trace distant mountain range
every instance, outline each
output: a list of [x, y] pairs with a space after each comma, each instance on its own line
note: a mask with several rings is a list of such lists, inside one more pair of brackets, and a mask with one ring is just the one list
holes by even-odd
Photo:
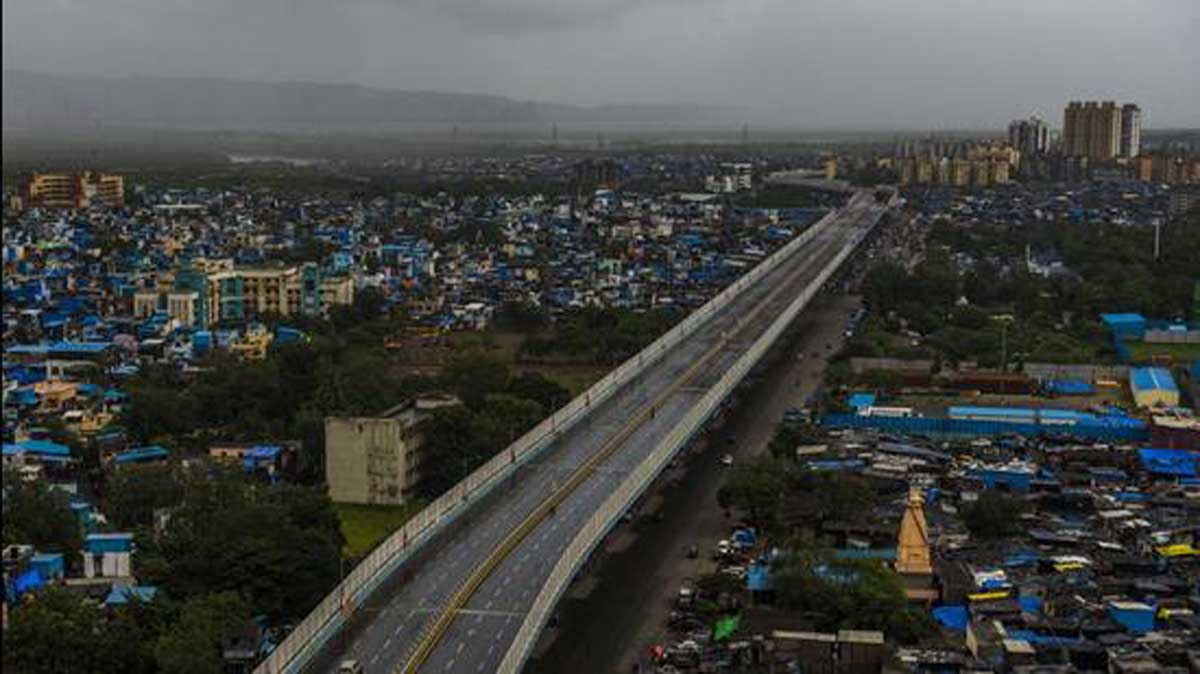
[[583, 106], [517, 100], [490, 95], [384, 90], [352, 85], [289, 82], [263, 83], [228, 80], [144, 77], [100, 78], [48, 75], [8, 70], [3, 72], [3, 125], [5, 129], [94, 129], [98, 126], [141, 128], [250, 131], [352, 131], [400, 129], [451, 125], [518, 126], [561, 124], [624, 125], [672, 125], [739, 124], [746, 114], [738, 108], [682, 104]]

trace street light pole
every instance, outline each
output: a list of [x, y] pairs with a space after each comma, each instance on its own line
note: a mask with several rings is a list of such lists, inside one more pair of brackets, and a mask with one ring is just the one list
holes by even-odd
[[1003, 314], [990, 317], [991, 319], [1001, 325], [1001, 369], [1007, 372], [1007, 329], [1015, 319], [1011, 314]]
[[1003, 372], [1007, 372], [1007, 346], [1006, 339], [1008, 326], [1008, 322], [1006, 321], [1002, 323], [1002, 351], [1001, 368]]

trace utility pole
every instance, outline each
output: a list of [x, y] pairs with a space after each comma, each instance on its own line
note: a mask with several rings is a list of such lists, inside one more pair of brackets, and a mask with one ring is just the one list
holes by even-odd
[[1007, 349], [1006, 338], [1008, 326], [1008, 322], [1003, 322], [1002, 327], [1001, 342], [1002, 350], [1001, 367], [1002, 371], [1007, 372]]
[[992, 320], [1001, 324], [1001, 370], [1007, 373], [1007, 332], [1009, 325], [1015, 321], [1014, 317], [1009, 314], [1003, 314], [990, 317]]

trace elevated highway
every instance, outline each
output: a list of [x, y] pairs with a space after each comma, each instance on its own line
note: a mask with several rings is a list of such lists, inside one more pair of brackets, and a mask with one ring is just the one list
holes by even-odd
[[732, 391], [795, 316], [873, 228], [886, 210], [870, 193], [856, 193], [845, 207], [826, 216], [655, 342], [480, 469], [377, 548], [255, 671], [262, 674], [282, 672], [334, 672], [341, 659], [357, 659], [368, 672], [516, 672], [520, 669], [560, 595], [594, 547], [679, 449], [699, 434]]

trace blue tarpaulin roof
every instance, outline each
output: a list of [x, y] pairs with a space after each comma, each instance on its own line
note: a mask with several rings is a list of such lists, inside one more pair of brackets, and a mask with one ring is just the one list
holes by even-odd
[[1079, 637], [1071, 637], [1049, 634], [1040, 634], [1030, 630], [1010, 629], [1007, 632], [1010, 639], [1025, 641], [1031, 644], [1038, 645], [1066, 645], [1078, 643], [1085, 641]]
[[157, 445], [150, 445], [136, 448], [120, 453], [115, 456], [116, 463], [124, 463], [153, 460], [165, 459], [169, 457], [169, 450]]
[[[27, 440], [15, 444], [17, 451], [24, 452], [30, 454], [64, 457], [71, 455], [69, 446], [46, 440]], [[4, 447], [5, 453], [9, 453], [9, 444]]]
[[770, 590], [772, 585], [768, 566], [763, 564], [754, 564], [748, 568], [746, 578], [746, 585], [748, 590], [761, 592]]
[[281, 451], [281, 447], [272, 445], [255, 445], [242, 454], [243, 469], [249, 472], [255, 470], [258, 465], [263, 462], [272, 462], [276, 460]]
[[835, 558], [841, 560], [895, 560], [897, 555], [895, 548], [867, 548], [863, 549], [851, 548], [835, 549]]
[[1183, 477], [1196, 477], [1198, 473], [1198, 463], [1200, 463], [1200, 453], [1186, 450], [1146, 448], [1138, 450], [1139, 457], [1144, 468], [1151, 473], [1161, 475], [1169, 475]]
[[40, 573], [36, 568], [31, 568], [26, 571], [16, 576], [12, 581], [13, 591], [16, 597], [18, 597], [26, 592], [36, 589], [44, 585], [45, 582]]
[[1045, 387], [1047, 391], [1061, 395], [1088, 395], [1095, 392], [1095, 388], [1090, 384], [1082, 380], [1076, 379], [1054, 379], [1046, 382]]
[[122, 605], [127, 604], [132, 599], [144, 602], [152, 601], [157, 593], [157, 587], [151, 586], [120, 586], [114, 585], [104, 602], [105, 606]]
[[1145, 325], [1145, 318], [1139, 314], [1133, 313], [1107, 313], [1101, 315], [1102, 321], [1110, 327], [1118, 326]]
[[872, 406], [877, 398], [874, 393], [854, 393], [849, 396], [847, 402], [849, 406], [857, 410], [861, 410], [863, 408]]
[[1042, 558], [1037, 552], [1029, 551], [1023, 551], [1012, 554], [1004, 560], [1003, 565], [1007, 567], [1016, 567], [1032, 565], [1036, 563]]
[[1154, 367], [1134, 368], [1130, 370], [1130, 383], [1132, 388], [1136, 390], [1161, 390], [1178, 392], [1178, 388], [1169, 371], [1164, 368]]
[[112, 342], [67, 342], [63, 341], [49, 344], [20, 344], [9, 347], [6, 351], [13, 354], [43, 354], [50, 353], [95, 354], [102, 353], [112, 346]]
[[35, 390], [31, 388], [23, 388], [15, 390], [10, 396], [10, 400], [13, 404], [33, 406], [38, 404], [39, 399]]
[[965, 631], [968, 623], [968, 613], [966, 607], [961, 605], [949, 605], [935, 608], [932, 611], [934, 619], [940, 624], [949, 629], [959, 631]]

